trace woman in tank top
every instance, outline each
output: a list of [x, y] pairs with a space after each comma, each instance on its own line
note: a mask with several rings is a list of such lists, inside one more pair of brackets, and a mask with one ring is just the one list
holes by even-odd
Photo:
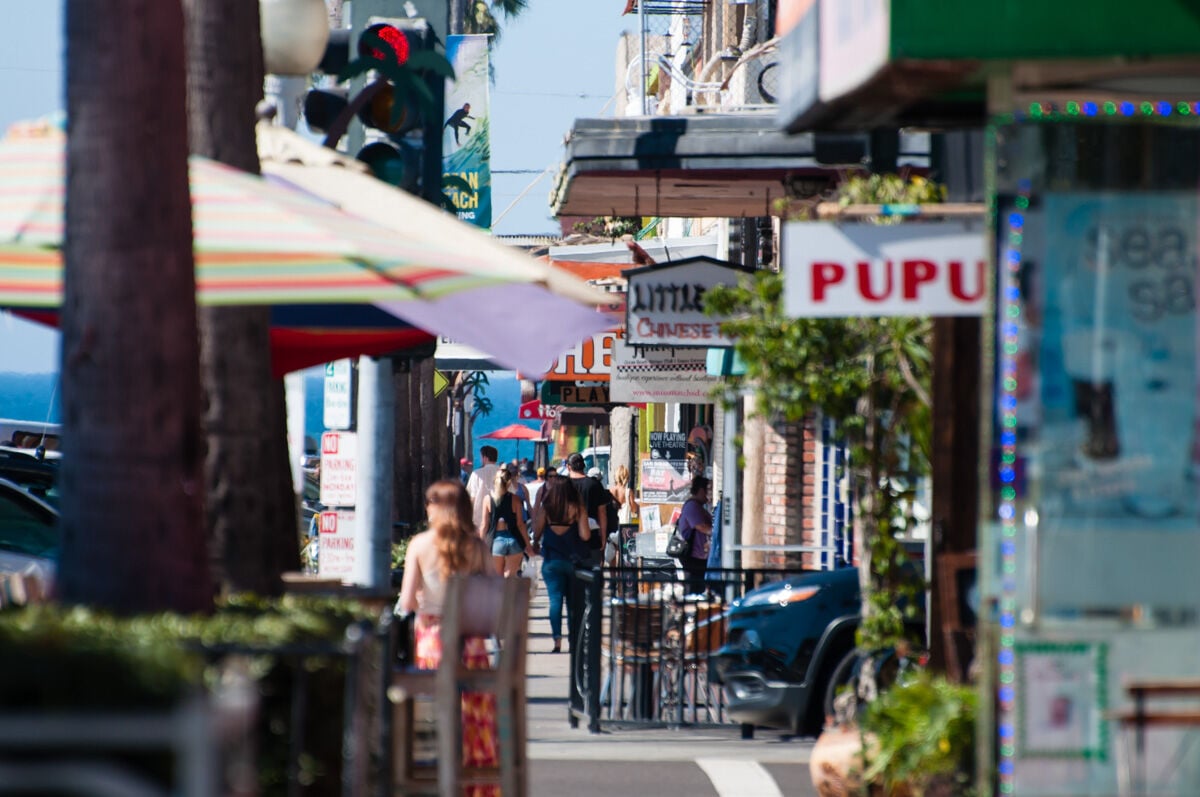
[[[489, 553], [473, 527], [471, 500], [459, 480], [448, 479], [436, 482], [425, 492], [429, 530], [416, 535], [409, 541], [399, 602], [402, 611], [416, 613], [414, 628], [415, 666], [424, 669], [438, 669], [442, 656], [440, 629], [446, 582], [455, 574], [488, 574]], [[462, 704], [463, 761], [465, 767], [493, 767], [499, 764], [495, 725], [496, 713], [495, 695], [486, 693], [463, 693]], [[464, 664], [470, 669], [487, 669], [491, 663], [484, 638], [474, 637], [464, 640]], [[499, 797], [498, 786], [471, 786], [464, 792], [472, 797]]]
[[515, 493], [515, 472], [503, 466], [497, 471], [490, 499], [485, 504], [479, 534], [486, 542], [490, 540], [492, 558], [497, 573], [506, 577], [514, 576], [518, 573], [524, 554], [533, 554], [519, 498]]
[[553, 641], [553, 652], [561, 652], [562, 626], [562, 609], [565, 598], [569, 619], [579, 610], [574, 604], [570, 587], [574, 574], [574, 562], [582, 558], [584, 552], [582, 543], [590, 538], [586, 509], [577, 491], [568, 478], [557, 474], [548, 475], [545, 486], [541, 488], [540, 497], [533, 521], [534, 548], [543, 556], [542, 575], [549, 599], [549, 618]]

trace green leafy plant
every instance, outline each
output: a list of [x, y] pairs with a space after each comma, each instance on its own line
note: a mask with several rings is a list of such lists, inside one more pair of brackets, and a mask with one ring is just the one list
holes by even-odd
[[465, 400], [467, 395], [473, 396], [473, 405], [469, 420], [473, 423], [481, 417], [487, 417], [493, 409], [493, 402], [486, 396], [489, 380], [487, 373], [483, 371], [462, 372], [462, 374], [456, 389], [456, 396], [461, 400]]
[[391, 549], [391, 569], [399, 569], [404, 567], [405, 559], [410, 538], [406, 538], [392, 544]]
[[[736, 319], [722, 325], [746, 364], [746, 375], [732, 380], [731, 396], [746, 388], [756, 394], [761, 412], [770, 420], [802, 421], [819, 413], [835, 422], [849, 449], [856, 537], [862, 541], [860, 574], [864, 598], [857, 645], [867, 651], [910, 645], [905, 631], [924, 603], [924, 581], [908, 563], [906, 552], [896, 535], [914, 522], [910, 512], [913, 485], [929, 470], [932, 427], [929, 389], [932, 367], [930, 322], [923, 318], [796, 319], [785, 316], [782, 305], [783, 279], [778, 273], [764, 271], [734, 287], [719, 287], [706, 293], [706, 311]], [[873, 667], [863, 667], [864, 693], [878, 695], [856, 719], [864, 738], [864, 779], [888, 794], [965, 795], [973, 758], [975, 697], [970, 687], [955, 686], [943, 677], [924, 674], [879, 691]], [[908, 205], [944, 200], [944, 188], [919, 177], [873, 175], [852, 177], [838, 188], [839, 206], [870, 204]], [[817, 202], [790, 204], [788, 214], [810, 219]], [[875, 221], [895, 224], [895, 217]]]
[[626, 235], [637, 235], [642, 229], [641, 219], [637, 217], [597, 217], [587, 221], [578, 221], [573, 226], [573, 230], [579, 233], [601, 237], [607, 237], [614, 240]]
[[[163, 614], [119, 617], [86, 608], [47, 604], [0, 612], [0, 704], [9, 712], [164, 710], [217, 684], [224, 676], [223, 662], [234, 661], [257, 682], [260, 701], [255, 738], [260, 794], [288, 794], [287, 763], [296, 717], [291, 710], [298, 690], [308, 707], [304, 728], [294, 732], [305, 744], [300, 756], [303, 777], [312, 784], [305, 794], [340, 794], [341, 725], [329, 717], [342, 717], [345, 665], [339, 655], [307, 655], [298, 661], [295, 649], [339, 651], [352, 626], [368, 624], [376, 614], [358, 601], [295, 595], [269, 599], [243, 594], [224, 599], [211, 616]], [[170, 782], [170, 766], [158, 756], [149, 756], [137, 766], [153, 782]]]
[[904, 511], [917, 477], [928, 471], [931, 420], [927, 396], [931, 359], [928, 341], [930, 326], [926, 319], [900, 318], [798, 319], [785, 316], [782, 306], [783, 279], [776, 272], [762, 271], [735, 287], [718, 287], [706, 293], [706, 310], [717, 315], [736, 315], [737, 319], [722, 325], [722, 331], [731, 336], [746, 365], [745, 376], [731, 378], [732, 387], [753, 389], [766, 418], [791, 422], [801, 421], [819, 412], [834, 421], [850, 446], [856, 523], [868, 545], [863, 557], [869, 575], [859, 644], [870, 649], [892, 646], [905, 635], [905, 622], [917, 617], [925, 584], [914, 577], [895, 533], [909, 523]]
[[905, 785], [918, 797], [965, 797], [973, 793], [977, 697], [972, 687], [952, 683], [943, 676], [923, 672], [914, 678], [892, 686], [866, 707], [863, 725], [870, 728], [869, 761], [864, 771], [865, 781], [884, 785], [885, 791]]

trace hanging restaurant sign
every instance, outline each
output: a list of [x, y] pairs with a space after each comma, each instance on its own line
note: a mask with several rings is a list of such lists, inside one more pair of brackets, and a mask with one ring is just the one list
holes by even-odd
[[986, 260], [982, 225], [948, 221], [885, 226], [865, 223], [788, 222], [783, 229], [782, 251], [785, 284], [784, 309], [792, 317], [982, 316], [987, 304]]
[[610, 403], [609, 384], [597, 382], [588, 383], [580, 382], [543, 381], [541, 390], [540, 397], [541, 405], [574, 406], [587, 406], [604, 405]]
[[554, 364], [548, 368], [542, 379], [549, 381], [609, 381], [611, 372], [613, 344], [619, 333], [618, 329], [597, 333], [590, 338], [579, 342], [573, 347], [562, 354]]
[[626, 342], [632, 344], [684, 347], [710, 347], [731, 346], [733, 342], [721, 335], [718, 325], [728, 319], [705, 315], [702, 302], [706, 292], [716, 285], [736, 285], [741, 274], [752, 274], [754, 270], [704, 256], [699, 256], [624, 271], [628, 283], [626, 299]]
[[707, 349], [631, 344], [618, 340], [614, 344], [613, 353], [614, 361], [610, 384], [612, 399], [617, 402], [667, 402], [701, 404], [712, 402], [711, 391], [720, 381], [720, 377], [707, 374]]

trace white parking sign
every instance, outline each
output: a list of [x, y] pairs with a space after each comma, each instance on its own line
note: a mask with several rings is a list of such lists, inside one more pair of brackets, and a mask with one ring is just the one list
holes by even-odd
[[328, 507], [353, 507], [356, 501], [357, 487], [356, 471], [357, 453], [357, 434], [352, 432], [327, 432], [322, 435], [321, 444], [320, 487], [320, 502]]

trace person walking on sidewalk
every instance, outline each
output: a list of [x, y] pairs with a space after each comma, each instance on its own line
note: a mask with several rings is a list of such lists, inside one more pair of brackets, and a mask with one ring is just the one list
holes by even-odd
[[707, 509], [709, 481], [705, 476], [697, 476], [691, 481], [690, 496], [683, 506], [677, 525], [678, 534], [690, 543], [688, 554], [679, 562], [687, 574], [687, 589], [689, 594], [700, 594], [706, 591], [705, 576], [713, 529], [713, 518]]
[[628, 467], [623, 464], [618, 466], [615, 472], [613, 484], [608, 488], [618, 508], [618, 524], [632, 524], [633, 518], [639, 514], [639, 507], [630, 484], [630, 475]]
[[472, 472], [467, 479], [466, 488], [471, 500], [473, 510], [472, 514], [473, 524], [476, 528], [481, 524], [484, 507], [490, 494], [498, 467], [498, 452], [496, 448], [489, 445], [485, 445], [480, 448], [480, 457], [483, 464]]
[[[433, 483], [425, 493], [429, 530], [413, 536], [408, 546], [399, 603], [402, 611], [417, 614], [414, 626], [415, 648], [414, 663], [420, 669], [438, 669], [442, 658], [440, 627], [446, 586], [451, 576], [463, 574], [487, 574], [490, 555], [472, 524], [471, 502], [465, 489], [456, 479], [446, 479]], [[472, 692], [462, 694], [463, 766], [469, 768], [486, 768], [499, 766], [496, 730], [496, 703], [494, 694]], [[475, 637], [464, 640], [463, 662], [468, 669], [487, 669], [491, 665], [485, 638]], [[464, 792], [470, 797], [499, 797], [499, 786], [469, 786]]]
[[606, 506], [612, 498], [599, 480], [587, 475], [585, 461], [582, 455], [576, 451], [567, 458], [568, 476], [584, 504], [589, 526], [591, 530], [591, 536], [585, 549], [587, 566], [596, 566], [602, 564], [602, 553], [608, 534]]
[[584, 555], [585, 545], [591, 534], [587, 520], [586, 509], [570, 479], [557, 474], [550, 474], [541, 490], [533, 526], [534, 550], [543, 556], [542, 576], [549, 600], [549, 619], [553, 641], [553, 653], [561, 652], [563, 602], [567, 602], [568, 628], [574, 628], [579, 617], [580, 607], [576, 605], [575, 594], [572, 588], [575, 564]]
[[496, 474], [490, 500], [485, 504], [483, 518], [478, 530], [481, 538], [486, 542], [490, 541], [491, 551], [496, 572], [505, 577], [516, 575], [526, 553], [533, 554], [520, 501], [514, 491], [514, 472], [507, 468], [500, 468]]

